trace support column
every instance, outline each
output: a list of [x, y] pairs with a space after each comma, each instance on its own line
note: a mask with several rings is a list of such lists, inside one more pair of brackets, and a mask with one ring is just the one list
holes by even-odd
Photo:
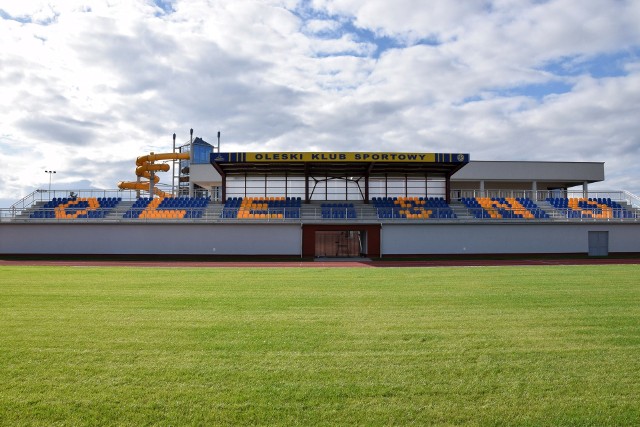
[[385, 182], [385, 198], [388, 197], [388, 174], [386, 173], [384, 174]]
[[369, 164], [365, 173], [365, 198], [364, 202], [365, 204], [369, 204], [370, 195], [369, 184], [369, 180], [372, 169], [374, 165], [374, 163], [373, 162], [369, 163]]
[[[177, 196], [176, 187], [175, 189], [176, 175], [176, 161], [179, 160], [174, 157], [172, 160], [172, 195], [173, 197]], [[173, 133], [173, 151], [172, 151], [175, 156], [176, 153], [176, 133]], [[178, 178], [179, 180], [179, 176], [178, 174]]]
[[583, 183], [583, 196], [584, 198], [588, 198], [589, 196], [588, 186], [588, 182], [586, 181], [584, 182]]
[[[428, 197], [428, 173], [425, 173], [424, 176], [424, 196], [426, 200]], [[446, 183], [445, 186], [446, 188]]]
[[533, 195], [532, 199], [535, 201], [538, 201], [537, 181], [533, 181], [532, 184], [532, 189]]
[[213, 162], [212, 165], [216, 171], [220, 174], [221, 178], [221, 199], [222, 203], [226, 203], [226, 175], [222, 169], [217, 163]]
[[404, 176], [404, 196], [407, 197], [408, 197], [408, 176], [406, 173]]
[[[191, 127], [190, 132], [190, 143], [189, 154], [190, 154], [188, 163], [189, 165], [189, 171], [194, 158], [193, 143], [193, 130]], [[194, 185], [192, 177], [190, 172], [189, 177], [189, 197], [194, 197]]]
[[304, 171], [305, 191], [305, 203], [310, 203], [309, 196], [309, 176], [308, 163], [305, 163]]
[[348, 189], [349, 177], [347, 176], [345, 176], [345, 200], [348, 200]]
[[365, 189], [364, 204], [369, 204], [369, 175], [370, 174], [366, 173], [364, 178], [365, 182]]

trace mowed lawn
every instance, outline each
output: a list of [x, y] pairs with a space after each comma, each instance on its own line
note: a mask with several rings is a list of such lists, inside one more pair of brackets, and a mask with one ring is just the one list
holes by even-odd
[[5, 425], [546, 425], [640, 425], [640, 265], [448, 268], [315, 268], [311, 269], [147, 268], [0, 267], [0, 424]]

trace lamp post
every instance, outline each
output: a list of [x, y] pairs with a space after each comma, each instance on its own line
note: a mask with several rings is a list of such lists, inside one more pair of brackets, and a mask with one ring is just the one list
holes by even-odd
[[48, 192], [52, 191], [51, 190], [52, 173], [53, 174], [57, 173], [56, 172], [55, 170], [44, 170], [46, 171], [44, 172], [49, 174], [49, 183]]

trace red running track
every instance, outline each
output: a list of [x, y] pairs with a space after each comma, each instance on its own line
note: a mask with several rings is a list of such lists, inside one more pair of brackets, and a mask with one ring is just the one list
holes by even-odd
[[389, 261], [381, 260], [369, 261], [346, 260], [290, 261], [155, 261], [147, 260], [143, 261], [109, 260], [105, 261], [97, 260], [6, 260], [0, 259], [0, 266], [60, 266], [83, 267], [110, 267], [155, 268], [285, 268], [373, 268], [426, 267], [470, 267], [493, 266], [522, 266], [545, 265], [601, 265], [624, 264], [640, 264], [640, 257], [636, 258], [610, 258], [548, 259], [520, 259], [428, 260], [397, 260]]

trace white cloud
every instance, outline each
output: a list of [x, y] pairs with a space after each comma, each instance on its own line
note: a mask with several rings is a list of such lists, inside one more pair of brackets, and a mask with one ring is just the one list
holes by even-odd
[[434, 36], [447, 40], [476, 18], [478, 13], [482, 13], [487, 9], [486, 1], [460, 2], [444, 0], [436, 0], [418, 3], [413, 0], [397, 0], [393, 2], [382, 0], [314, 0], [313, 4], [331, 14], [352, 16], [356, 25], [362, 28], [370, 29], [380, 34], [394, 36], [399, 36], [409, 41]]
[[[0, 1], [0, 38], [5, 42], [0, 53], [0, 130], [0, 160], [2, 164], [0, 200], [15, 199], [48, 183], [44, 168], [59, 169], [55, 185], [88, 185], [113, 188], [118, 181], [133, 178], [133, 160], [144, 152], [170, 150], [173, 131], [184, 142], [191, 126], [205, 139], [213, 140], [218, 129], [222, 131], [223, 150], [409, 150], [470, 152], [473, 159], [606, 161], [608, 186], [623, 186], [640, 194], [640, 173], [629, 166], [628, 156], [638, 159], [640, 143], [637, 120], [640, 103], [640, 3], [633, 1], [585, 0], [577, 4], [568, 0], [535, 1], [501, 0], [472, 2], [359, 0], [316, 0], [309, 2], [290, 0], [177, 0], [164, 10], [149, 0]], [[545, 85], [563, 83], [565, 90], [545, 93]], [[595, 70], [604, 66], [617, 69], [610, 75]]]
[[339, 29], [341, 24], [338, 21], [326, 19], [312, 19], [305, 22], [304, 29], [310, 33], [318, 34], [327, 33], [333, 32]]

